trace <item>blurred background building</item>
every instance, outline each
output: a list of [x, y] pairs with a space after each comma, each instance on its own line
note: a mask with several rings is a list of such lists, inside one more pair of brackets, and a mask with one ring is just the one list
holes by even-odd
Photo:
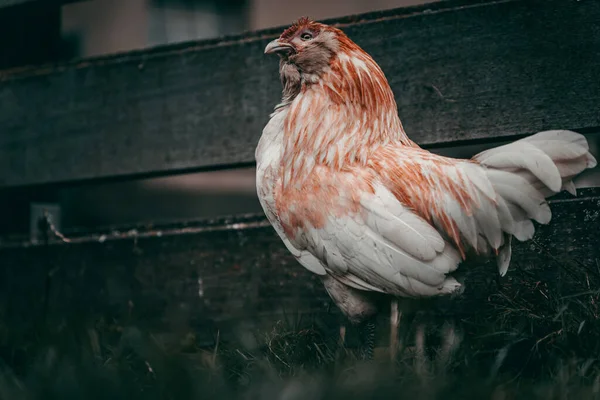
[[77, 52], [79, 56], [90, 56], [142, 48], [191, 40], [204, 39], [289, 24], [299, 17], [305, 15], [317, 19], [322, 19], [373, 11], [426, 3], [434, 0], [311, 0], [295, 1], [273, 0], [90, 0], [63, 5], [62, 10], [62, 34], [77, 41]]

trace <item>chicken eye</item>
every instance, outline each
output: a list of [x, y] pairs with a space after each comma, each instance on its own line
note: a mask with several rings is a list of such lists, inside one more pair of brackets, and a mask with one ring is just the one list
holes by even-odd
[[303, 41], [305, 41], [309, 40], [313, 38], [313, 35], [309, 32], [305, 32], [300, 36]]

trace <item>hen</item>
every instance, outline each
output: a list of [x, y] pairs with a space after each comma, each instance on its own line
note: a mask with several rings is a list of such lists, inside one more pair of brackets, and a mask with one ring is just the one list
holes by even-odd
[[596, 164], [583, 135], [565, 130], [546, 131], [478, 154], [469, 160], [455, 159], [433, 154], [421, 148], [407, 137], [399, 118], [393, 93], [381, 69], [371, 57], [337, 28], [302, 18], [266, 46], [265, 53], [280, 56], [279, 70], [283, 89], [282, 99], [271, 115], [256, 150], [258, 196], [268, 219], [289, 250], [304, 267], [321, 277], [328, 294], [351, 322], [357, 324], [371, 323], [379, 308], [374, 294], [385, 294], [392, 299], [392, 345], [398, 320], [397, 298], [421, 298], [452, 294], [463, 289], [452, 274], [461, 262], [472, 255], [496, 256], [500, 276], [505, 274], [510, 263], [512, 235], [519, 241], [531, 239], [534, 233], [533, 220], [545, 225], [550, 222], [552, 212], [544, 199], [565, 189], [574, 194], [573, 177]]

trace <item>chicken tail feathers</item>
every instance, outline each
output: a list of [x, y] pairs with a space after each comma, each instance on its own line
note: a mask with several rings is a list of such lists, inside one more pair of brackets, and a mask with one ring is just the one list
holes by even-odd
[[[499, 209], [504, 210], [502, 230], [515, 236], [519, 241], [530, 240], [535, 232], [532, 220], [542, 224], [550, 223], [551, 211], [545, 199], [563, 190], [576, 196], [576, 190], [572, 179], [586, 169], [595, 167], [597, 162], [590, 152], [588, 142], [584, 136], [575, 132], [564, 130], [552, 130], [541, 132], [506, 145], [484, 151], [476, 155], [473, 160], [486, 168], [486, 174], [496, 192]], [[501, 274], [506, 273], [507, 259], [510, 259], [510, 241], [505, 241], [498, 258], [498, 266]]]

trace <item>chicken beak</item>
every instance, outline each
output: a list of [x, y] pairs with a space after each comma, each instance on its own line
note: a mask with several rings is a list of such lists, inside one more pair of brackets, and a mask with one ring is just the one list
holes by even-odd
[[282, 42], [278, 39], [276, 39], [272, 41], [265, 47], [264, 54], [280, 53], [284, 52], [286, 53], [293, 52], [294, 50], [293, 46], [287, 43]]

